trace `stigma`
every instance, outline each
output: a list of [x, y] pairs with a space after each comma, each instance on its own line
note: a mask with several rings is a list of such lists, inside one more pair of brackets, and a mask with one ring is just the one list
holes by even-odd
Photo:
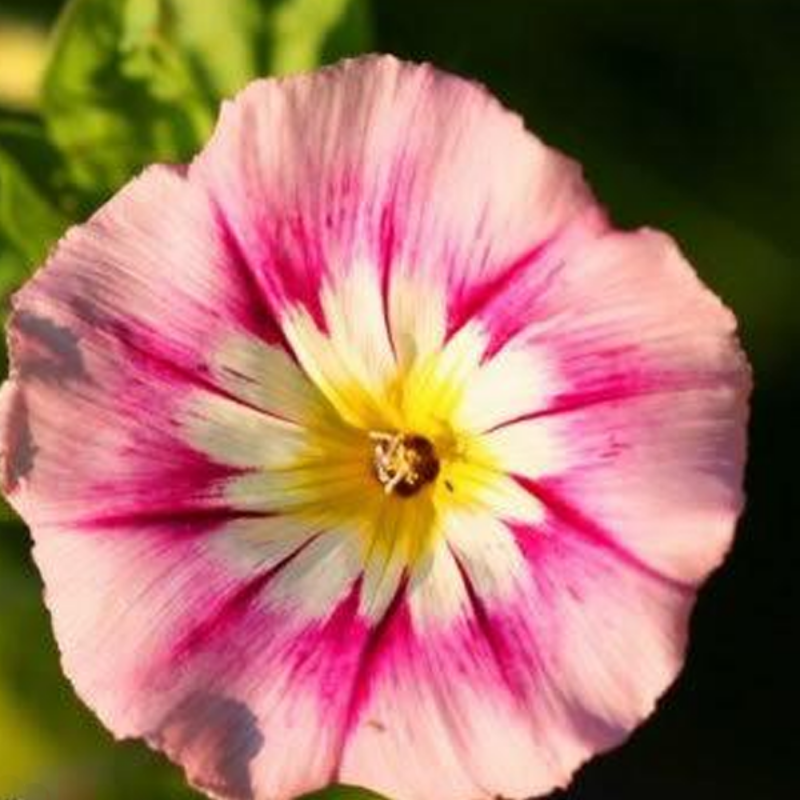
[[373, 461], [373, 473], [387, 495], [393, 493], [401, 497], [409, 497], [415, 494], [426, 484], [433, 481], [439, 473], [440, 467], [439, 461], [434, 445], [426, 438], [416, 434], [376, 432], [370, 432], [369, 437], [374, 442]]

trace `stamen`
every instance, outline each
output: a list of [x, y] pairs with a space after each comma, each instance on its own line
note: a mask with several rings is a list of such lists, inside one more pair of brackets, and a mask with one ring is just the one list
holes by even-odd
[[374, 455], [374, 473], [387, 495], [393, 493], [406, 498], [414, 494], [426, 483], [433, 481], [439, 473], [439, 461], [433, 444], [424, 437], [413, 434], [377, 432], [370, 432], [370, 439], [375, 442]]

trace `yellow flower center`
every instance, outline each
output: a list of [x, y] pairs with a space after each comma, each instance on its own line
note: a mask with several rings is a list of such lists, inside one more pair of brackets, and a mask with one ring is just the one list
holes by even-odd
[[[292, 499], [293, 512], [317, 529], [348, 531], [360, 540], [364, 560], [398, 558], [408, 564], [416, 562], [440, 538], [443, 519], [450, 509], [476, 507], [487, 487], [495, 484], [498, 474], [480, 436], [454, 430], [439, 414], [410, 414], [389, 403], [358, 424], [347, 423], [330, 408], [308, 423], [307, 446], [297, 462], [286, 472], [284, 502]], [[420, 392], [413, 397], [419, 406], [431, 401], [431, 395]]]
[[315, 387], [306, 393], [301, 445], [284, 466], [268, 471], [269, 491], [275, 493], [277, 512], [294, 518], [310, 529], [322, 532], [336, 531], [356, 538], [365, 564], [396, 560], [412, 567], [441, 540], [452, 513], [485, 512], [505, 499], [508, 481], [478, 425], [470, 419], [469, 384], [480, 369], [486, 343], [478, 332], [465, 330], [444, 346], [397, 360], [387, 351], [382, 358], [367, 347], [364, 353], [350, 343], [342, 320], [329, 308], [329, 314], [335, 321], [327, 335], [320, 332], [310, 318], [301, 314], [290, 321], [291, 339]]

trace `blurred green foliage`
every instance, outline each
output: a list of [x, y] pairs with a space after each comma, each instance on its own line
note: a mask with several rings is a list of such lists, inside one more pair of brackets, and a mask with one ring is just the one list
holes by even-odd
[[[43, 133], [41, 126], [31, 122], [0, 122], [0, 297], [7, 298], [9, 293], [31, 268], [42, 261], [52, 245], [64, 231], [68, 220], [54, 203], [54, 179], [60, 168], [60, 158]], [[2, 310], [3, 319], [6, 311], [5, 305]]]
[[[687, 673], [665, 707], [622, 751], [587, 769], [570, 792], [572, 800], [717, 800], [782, 800], [791, 795], [798, 738], [788, 709], [797, 672], [797, 620], [790, 615], [798, 600], [800, 494], [795, 487], [800, 376], [796, 366], [800, 334], [798, 254], [800, 250], [800, 98], [796, 86], [800, 68], [800, 3], [789, 0], [435, 0], [239, 0], [70, 0], [4, 0], [2, 9], [50, 26], [59, 10], [38, 114], [24, 115], [0, 107], [0, 299], [24, 280], [70, 223], [83, 218], [142, 166], [153, 161], [185, 161], [201, 146], [213, 123], [220, 102], [255, 76], [300, 70], [371, 48], [427, 61], [485, 82], [550, 142], [578, 158], [615, 219], [625, 226], [651, 224], [675, 234], [703, 276], [735, 310], [756, 369], [756, 411], [749, 482], [750, 509], [731, 560], [701, 599]], [[62, 674], [23, 528], [7, 510], [0, 515], [0, 797], [21, 796], [29, 800], [187, 800], [193, 796], [178, 771], [137, 743], [114, 743], [76, 699]], [[331, 800], [369, 795], [338, 788], [318, 796]]]
[[66, 6], [56, 29], [52, 57], [43, 83], [42, 108], [51, 136], [69, 160], [72, 179], [93, 206], [147, 164], [154, 162], [185, 162], [208, 138], [221, 102], [257, 76], [310, 69], [325, 61], [369, 47], [369, 28], [365, 0], [286, 0], [276, 3], [263, 0], [229, 0], [199, 4], [194, 0], [73, 0]]

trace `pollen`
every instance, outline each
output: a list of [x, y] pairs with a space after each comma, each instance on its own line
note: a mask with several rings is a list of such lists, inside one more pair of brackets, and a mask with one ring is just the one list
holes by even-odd
[[373, 472], [386, 494], [395, 494], [401, 497], [409, 497], [415, 494], [426, 484], [435, 480], [440, 470], [440, 464], [434, 445], [426, 438], [417, 434], [372, 432], [368, 435], [374, 443]]

